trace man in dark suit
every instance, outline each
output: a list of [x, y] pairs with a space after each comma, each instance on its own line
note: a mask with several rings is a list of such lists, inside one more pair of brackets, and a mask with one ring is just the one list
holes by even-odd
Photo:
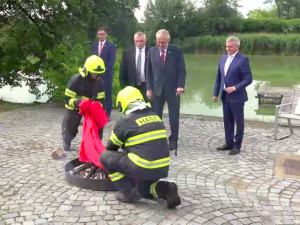
[[141, 92], [146, 101], [146, 77], [145, 79], [147, 61], [146, 58], [150, 47], [146, 46], [146, 36], [144, 32], [138, 32], [134, 34], [134, 40], [135, 46], [131, 47], [124, 51], [121, 63], [120, 69], [119, 80], [121, 88], [128, 86], [132, 86], [138, 88]]
[[115, 62], [116, 56], [116, 48], [114, 44], [106, 39], [107, 37], [107, 32], [105, 28], [99, 28], [97, 31], [97, 37], [99, 41], [95, 42], [92, 47], [91, 54], [100, 56], [103, 60], [105, 64], [106, 70], [106, 71], [102, 77], [103, 81], [104, 81], [105, 91], [106, 107], [105, 107], [108, 117], [110, 117], [112, 108], [112, 92], [113, 78], [114, 74], [113, 67]]
[[[252, 83], [252, 74], [248, 58], [238, 52], [240, 44], [240, 40], [236, 37], [229, 37], [226, 41], [226, 50], [228, 54], [223, 55], [220, 60], [214, 88], [213, 101], [217, 102], [219, 93], [222, 101], [225, 133], [225, 143], [223, 146], [217, 147], [217, 150], [230, 150], [229, 155], [239, 154], [240, 152], [244, 131], [244, 103], [248, 100], [247, 93], [245, 88]], [[234, 136], [235, 124], [236, 126], [236, 132]]]
[[162, 29], [156, 33], [157, 46], [150, 48], [149, 53], [146, 77], [147, 95], [148, 99], [152, 99], [155, 112], [162, 118], [162, 115], [165, 102], [167, 102], [168, 106], [171, 134], [169, 137], [169, 150], [176, 150], [177, 146], [179, 127], [180, 98], [180, 95], [184, 93], [186, 72], [183, 54], [181, 50], [177, 46], [169, 44], [170, 36], [169, 31]]

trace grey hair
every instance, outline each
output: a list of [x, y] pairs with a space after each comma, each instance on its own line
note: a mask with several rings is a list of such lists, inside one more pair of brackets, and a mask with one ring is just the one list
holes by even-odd
[[159, 29], [161, 30], [158, 30], [156, 34], [156, 38], [159, 36], [163, 35], [164, 36], [168, 39], [166, 40], [170, 40], [170, 35], [168, 31], [164, 29]]
[[227, 38], [226, 43], [229, 42], [234, 42], [236, 46], [240, 47], [238, 46], [240, 46], [240, 42], [239, 38], [234, 36], [231, 36]]
[[134, 35], [134, 40], [138, 35], [140, 37], [141, 36], [145, 37], [143, 38], [146, 39], [146, 34], [144, 32], [140, 31], [136, 32]]

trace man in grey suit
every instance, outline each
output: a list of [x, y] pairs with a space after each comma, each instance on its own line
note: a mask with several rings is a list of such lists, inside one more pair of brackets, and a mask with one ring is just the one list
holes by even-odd
[[124, 51], [123, 56], [121, 61], [119, 79], [120, 84], [121, 88], [125, 88], [127, 86], [132, 86], [138, 88], [141, 92], [146, 102], [146, 77], [145, 79], [147, 62], [146, 58], [150, 47], [146, 45], [146, 36], [144, 32], [140, 31], [134, 34], [134, 40], [135, 46], [131, 47]]
[[162, 115], [165, 102], [168, 104], [169, 118], [171, 134], [169, 137], [169, 150], [177, 150], [177, 145], [179, 129], [180, 96], [180, 95], [184, 93], [186, 72], [183, 54], [180, 48], [174, 45], [169, 44], [170, 39], [170, 35], [168, 31], [163, 29], [157, 31], [156, 36], [157, 46], [150, 48], [149, 53], [146, 77], [147, 94], [148, 99], [153, 100], [154, 111], [162, 118]]

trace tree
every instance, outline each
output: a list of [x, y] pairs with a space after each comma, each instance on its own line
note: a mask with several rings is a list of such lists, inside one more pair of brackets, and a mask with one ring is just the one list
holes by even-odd
[[200, 24], [195, 23], [195, 19], [191, 23], [191, 18], [198, 14], [195, 13], [196, 8], [192, 2], [188, 0], [154, 0], [156, 1], [149, 0], [145, 10], [145, 28], [148, 34], [151, 34], [150, 39], [154, 40], [156, 31], [163, 28], [168, 30], [170, 32], [172, 39], [184, 39], [186, 32], [191, 33], [190, 30], [197, 30]]
[[250, 10], [247, 15], [248, 18], [251, 19], [264, 19], [277, 18], [278, 16], [277, 17], [277, 12], [275, 7], [270, 8], [272, 9], [260, 9]]
[[239, 25], [240, 25], [239, 21], [241, 20], [242, 16], [237, 10], [238, 6], [238, 0], [204, 0], [204, 14], [206, 19], [204, 25], [205, 23], [205, 28], [207, 33], [215, 34], [219, 34], [226, 33], [234, 31], [239, 30]]
[[[108, 26], [116, 37], [116, 42], [121, 43], [125, 43], [128, 39], [127, 34], [133, 30], [137, 23], [134, 17], [133, 10], [138, 7], [138, 0], [66, 0], [62, 1], [58, 0], [2, 0], [0, 4], [0, 76], [0, 87], [7, 84], [13, 86], [19, 85], [24, 80], [31, 88], [31, 92], [35, 94], [39, 94], [38, 87], [40, 83], [46, 82], [49, 88], [49, 93], [53, 100], [62, 100], [65, 85], [71, 75], [77, 72], [80, 65], [82, 65], [86, 57], [90, 51], [90, 47], [84, 46], [83, 43], [95, 39], [96, 29], [100, 26]], [[121, 13], [125, 17], [122, 31], [126, 36], [119, 35], [119, 22]], [[128, 25], [124, 26], [125, 21]]]
[[286, 19], [300, 18], [300, 1], [298, 0], [267, 0], [264, 2], [265, 4], [269, 3], [277, 7], [277, 14], [279, 18]]

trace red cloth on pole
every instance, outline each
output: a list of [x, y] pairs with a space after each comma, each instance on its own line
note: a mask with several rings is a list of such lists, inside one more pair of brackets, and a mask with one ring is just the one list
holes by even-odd
[[100, 161], [100, 154], [105, 151], [105, 147], [99, 137], [98, 131], [107, 124], [108, 118], [106, 113], [99, 102], [95, 101], [93, 102], [84, 98], [79, 105], [80, 109], [79, 113], [85, 116], [83, 125], [82, 134], [82, 138], [79, 155], [79, 160], [85, 162], [91, 162], [100, 168], [105, 171], [105, 170]]

